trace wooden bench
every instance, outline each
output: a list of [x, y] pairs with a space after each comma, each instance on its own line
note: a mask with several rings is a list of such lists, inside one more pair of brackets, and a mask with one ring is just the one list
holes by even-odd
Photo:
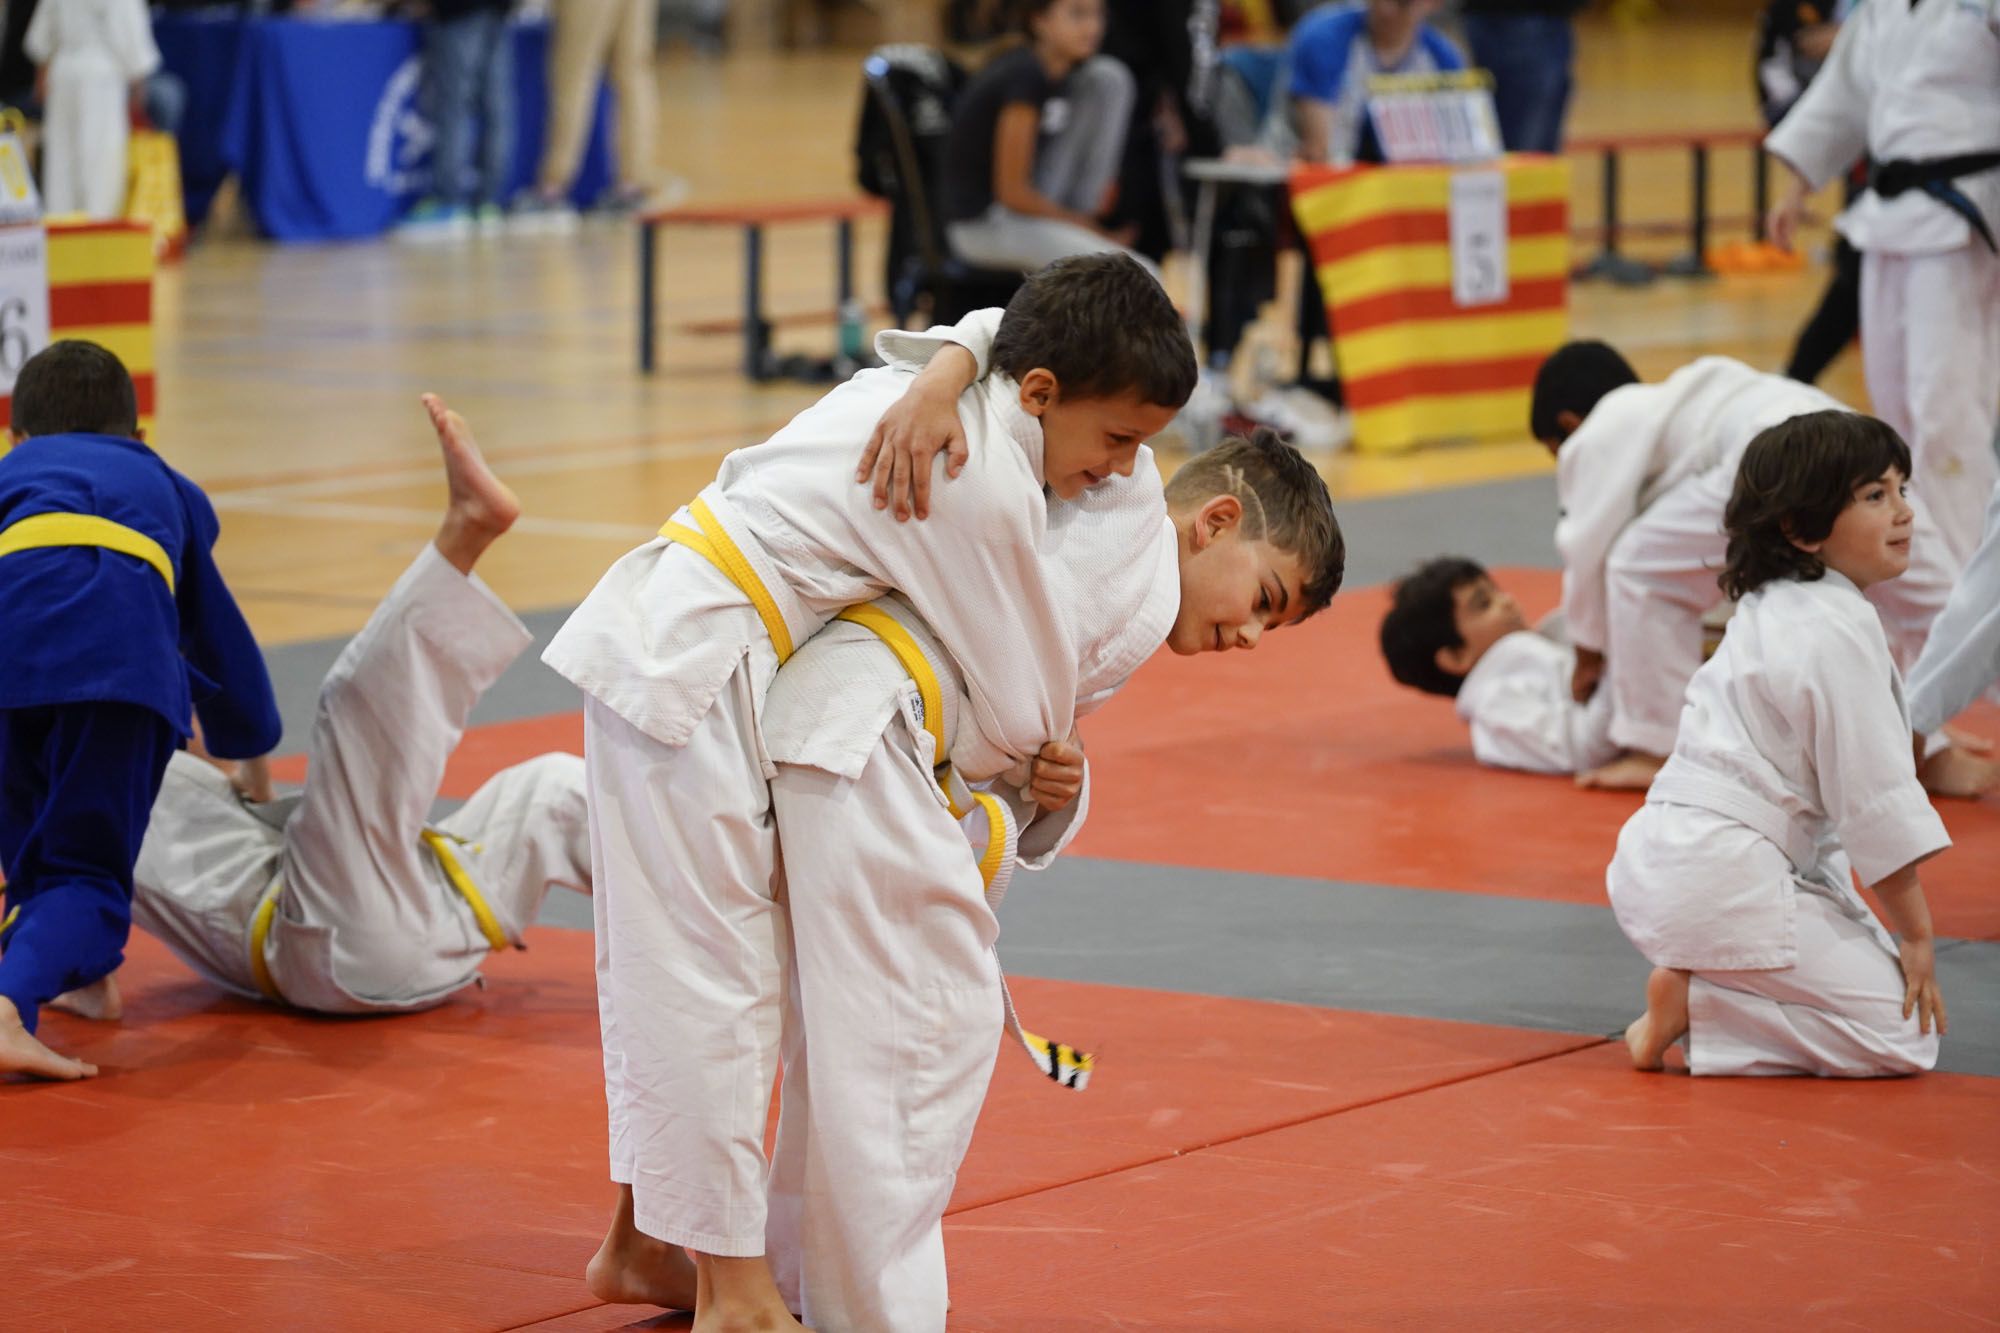
[[771, 349], [771, 322], [763, 313], [762, 266], [765, 227], [787, 224], [832, 221], [837, 228], [836, 295], [840, 308], [853, 299], [852, 248], [855, 221], [888, 216], [887, 202], [865, 195], [818, 199], [686, 206], [645, 214], [638, 219], [640, 272], [638, 348], [641, 372], [651, 374], [656, 366], [656, 278], [659, 230], [675, 226], [739, 227], [744, 234], [744, 270], [742, 332], [745, 376], [760, 383], [791, 373]]

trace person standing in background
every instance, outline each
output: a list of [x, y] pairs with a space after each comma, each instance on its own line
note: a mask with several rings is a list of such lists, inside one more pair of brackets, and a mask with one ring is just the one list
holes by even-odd
[[1571, 92], [1574, 49], [1573, 16], [1584, 0], [1465, 0], [1462, 26], [1475, 65], [1485, 69], [1493, 76], [1495, 105], [1505, 148], [1513, 152], [1555, 153], [1561, 151], [1564, 119]]
[[653, 193], [656, 92], [654, 68], [657, 33], [656, 0], [553, 0], [549, 74], [549, 105], [546, 136], [536, 185], [514, 203], [516, 217], [565, 225], [575, 217], [566, 196], [576, 176], [588, 136], [599, 79], [608, 71], [616, 103], [616, 184], [599, 205], [608, 211], [631, 212], [643, 206]]
[[62, 0], [38, 6], [26, 32], [25, 50], [38, 69], [37, 81], [43, 104], [42, 189], [48, 215], [81, 213], [98, 222], [121, 216], [125, 198], [130, 110], [146, 77], [161, 64], [143, 0]]
[[[502, 220], [501, 201], [514, 148], [514, 64], [508, 23], [513, 0], [430, 0], [424, 39], [425, 93], [436, 132], [431, 189], [399, 227], [399, 234], [414, 236], [462, 234], [476, 225], [482, 230], [497, 230]], [[476, 187], [469, 181], [476, 118], [481, 123]]]

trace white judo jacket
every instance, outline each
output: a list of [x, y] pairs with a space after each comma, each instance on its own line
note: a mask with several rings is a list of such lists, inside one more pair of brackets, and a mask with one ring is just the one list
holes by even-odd
[[[1765, 148], [1792, 166], [1816, 189], [1866, 155], [1876, 161], [1939, 159], [2000, 149], [2000, 0], [1864, 0], [1841, 28], [1825, 63], [1802, 97], [1766, 139]], [[1866, 190], [1839, 216], [1836, 226], [1857, 249], [1901, 254], [1940, 253], [1982, 242], [1962, 215], [1920, 189], [1910, 189], [1890, 200]], [[2000, 235], [2000, 167], [1958, 179], [1956, 185]]]
[[1571, 687], [1576, 655], [1569, 645], [1538, 630], [1522, 630], [1505, 636], [1488, 648], [1464, 679], [1455, 701], [1457, 714], [1470, 728], [1475, 759], [1486, 765], [1546, 774], [1573, 774], [1606, 764], [1620, 752], [1610, 739], [1611, 693], [1599, 689], [1586, 704], [1574, 701]]
[[1555, 539], [1564, 567], [1562, 607], [1574, 645], [1602, 652], [1607, 646], [1606, 564], [1622, 531], [1668, 489], [1711, 468], [1726, 467], [1733, 473], [1751, 440], [1762, 430], [1801, 413], [1846, 407], [1822, 391], [1780, 375], [1764, 373], [1726, 356], [1698, 358], [1656, 384], [1630, 384], [1606, 394], [1557, 451], [1557, 487], [1561, 510]]

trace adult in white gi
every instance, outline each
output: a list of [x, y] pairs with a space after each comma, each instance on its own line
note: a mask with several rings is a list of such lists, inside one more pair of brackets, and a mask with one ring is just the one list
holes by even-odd
[[1968, 559], [1979, 538], [1981, 510], [2000, 471], [1993, 448], [2000, 411], [2000, 188], [2000, 0], [1865, 0], [1844, 23], [1818, 76], [1766, 140], [1765, 148], [1791, 167], [1796, 177], [1772, 212], [1772, 232], [1779, 245], [1790, 245], [1808, 192], [1844, 172], [1865, 153], [1871, 159], [1870, 186], [1840, 215], [1835, 226], [1863, 254], [1861, 328], [1864, 367], [1872, 409], [1910, 442], [1925, 494], [1956, 565]]
[[41, 181], [45, 212], [51, 215], [82, 213], [96, 221], [122, 216], [126, 188], [128, 107], [133, 88], [161, 64], [144, 0], [42, 0], [30, 22], [24, 43], [28, 57], [45, 70]]
[[[1668, 1047], [1686, 1033], [1689, 1070], [1698, 1075], [1800, 1073], [1862, 1077], [1931, 1069], [1943, 1020], [1935, 992], [1930, 923], [1915, 864], [1950, 845], [1943, 826], [1917, 779], [1901, 682], [1877, 617], [1857, 585], [1895, 576], [1909, 513], [1884, 485], [1850, 503], [1840, 522], [1868, 506], [1863, 523], [1834, 530], [1819, 547], [1826, 571], [1817, 580], [1777, 577], [1741, 597], [1720, 649], [1692, 678], [1674, 753], [1623, 830], [1606, 879], [1620, 927], [1656, 969], [1648, 988], [1648, 1013], [1627, 1033], [1636, 1065], [1657, 1069]], [[1854, 872], [1874, 889], [1904, 937], [1903, 955], [1852, 886]]]
[[1908, 697], [1913, 725], [1921, 735], [1932, 733], [1968, 707], [1983, 691], [2000, 703], [2000, 485], [1996, 485], [1986, 512], [1984, 538], [1962, 572], [1943, 611], [1938, 615], [1923, 651], [1908, 677]]
[[[544, 659], [583, 689], [612, 1178], [627, 1186], [637, 1231], [695, 1252], [709, 1299], [783, 1319], [765, 1255], [765, 1113], [776, 1068], [786, 943], [768, 779], [772, 771], [757, 721], [778, 663], [842, 609], [899, 589], [965, 670], [967, 700], [979, 730], [1016, 762], [1072, 728], [1078, 667], [1040, 557], [1048, 525], [1043, 486], [1066, 498], [1112, 473], [1130, 473], [1138, 448], [1178, 407], [1123, 398], [1062, 399], [1055, 376], [1041, 368], [982, 380], [959, 403], [972, 460], [932, 501], [933, 521], [903, 525], [876, 511], [852, 475], [864, 442], [913, 377], [908, 370], [863, 371], [760, 445], [730, 454], [711, 485], [652, 542], [620, 559], [555, 638]], [[1101, 281], [1149, 293], [1118, 305], [1174, 330], [1178, 318], [1150, 275], [1121, 256], [1083, 256], [1039, 273], [1028, 287], [1059, 302], [1081, 282]]]
[[476, 981], [482, 961], [495, 948], [517, 947], [552, 884], [589, 892], [589, 853], [581, 757], [546, 754], [494, 775], [459, 809], [434, 825], [427, 821], [446, 764], [478, 699], [533, 636], [471, 570], [483, 548], [510, 525], [519, 505], [486, 468], [462, 422], [432, 401], [455, 498], [437, 540], [425, 547], [339, 657], [323, 683], [309, 744], [303, 792], [275, 801], [250, 801], [217, 764], [184, 752], [173, 757], [152, 814], [135, 873], [134, 919], [206, 978], [230, 990], [323, 1013], [372, 1013], [429, 1008]]
[[[1686, 685], [1702, 660], [1701, 616], [1722, 599], [1716, 583], [1726, 546], [1721, 520], [1743, 452], [1760, 431], [1794, 416], [1843, 406], [1816, 388], [1721, 357], [1703, 357], [1656, 384], [1631, 383], [1604, 394], [1572, 426], [1557, 448], [1559, 519], [1555, 540], [1564, 565], [1562, 610], [1579, 659], [1576, 694], [1585, 699], [1596, 689], [1599, 664], [1611, 699], [1610, 739], [1633, 758], [1586, 774], [1587, 784], [1643, 788], [1673, 744]], [[1909, 573], [1870, 591], [1900, 663], [1912, 663], [1949, 591], [1955, 569], [1921, 501], [1912, 501], [1917, 517]]]

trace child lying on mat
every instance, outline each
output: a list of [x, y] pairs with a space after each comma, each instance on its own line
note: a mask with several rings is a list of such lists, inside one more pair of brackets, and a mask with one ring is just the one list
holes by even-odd
[[1609, 738], [1611, 714], [1609, 692], [1598, 691], [1586, 702], [1576, 701], [1570, 688], [1577, 656], [1557, 623], [1531, 629], [1516, 603], [1478, 563], [1461, 557], [1437, 557], [1420, 566], [1398, 584], [1380, 630], [1381, 649], [1393, 676], [1401, 684], [1456, 700], [1457, 713], [1471, 728], [1475, 758], [1483, 764], [1540, 773], [1580, 774], [1610, 761], [1619, 751]]

